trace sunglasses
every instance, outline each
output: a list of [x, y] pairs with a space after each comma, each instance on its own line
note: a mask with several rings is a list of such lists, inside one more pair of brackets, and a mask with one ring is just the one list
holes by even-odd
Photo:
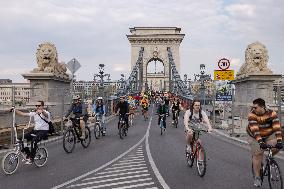
[[35, 107], [40, 107], [42, 105], [35, 105]]

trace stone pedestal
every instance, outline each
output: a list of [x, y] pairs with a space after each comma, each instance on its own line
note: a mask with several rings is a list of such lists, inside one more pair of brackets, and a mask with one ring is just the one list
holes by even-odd
[[36, 101], [40, 100], [44, 101], [45, 105], [52, 114], [54, 116], [60, 116], [62, 115], [62, 111], [65, 111], [66, 107], [64, 104], [69, 104], [70, 102], [70, 84], [71, 80], [58, 77], [51, 73], [47, 73], [41, 72], [43, 73], [32, 73], [22, 74], [22, 75], [25, 79], [29, 80], [31, 89], [30, 92], [30, 103], [27, 105], [34, 105]]
[[242, 76], [237, 77], [233, 82], [235, 85], [235, 100], [234, 111], [235, 116], [240, 116], [242, 120], [243, 119], [246, 119], [249, 112], [251, 108], [253, 100], [257, 98], [261, 98], [265, 100], [266, 104], [266, 105], [270, 106], [273, 105], [274, 98], [273, 95], [273, 82], [278, 79], [281, 78], [281, 75], [275, 74], [269, 74], [265, 75], [261, 73], [257, 74], [253, 74]]

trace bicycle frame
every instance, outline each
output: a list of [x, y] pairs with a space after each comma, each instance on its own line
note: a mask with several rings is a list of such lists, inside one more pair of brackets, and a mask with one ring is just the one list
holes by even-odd
[[15, 144], [14, 144], [15, 146], [13, 150], [17, 155], [19, 157], [21, 155], [23, 159], [27, 160], [26, 159], [26, 154], [22, 152], [22, 148], [23, 149], [25, 148], [24, 141], [25, 141], [24, 136], [25, 130], [29, 129], [31, 121], [31, 115], [29, 118], [28, 127], [24, 128], [22, 132], [22, 140], [19, 139], [18, 136], [15, 120], [16, 114], [15, 108], [13, 111], [12, 117], [13, 117], [12, 121], [12, 125], [15, 138]]

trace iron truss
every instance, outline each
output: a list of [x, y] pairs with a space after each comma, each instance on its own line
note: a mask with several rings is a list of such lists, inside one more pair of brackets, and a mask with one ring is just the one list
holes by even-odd
[[193, 96], [191, 93], [191, 88], [186, 86], [185, 82], [183, 81], [182, 81], [181, 77], [176, 68], [176, 67], [172, 54], [171, 48], [169, 47], [167, 48], [169, 61], [170, 69], [170, 80], [172, 81], [170, 84], [170, 92], [171, 92], [190, 100], [193, 100]]

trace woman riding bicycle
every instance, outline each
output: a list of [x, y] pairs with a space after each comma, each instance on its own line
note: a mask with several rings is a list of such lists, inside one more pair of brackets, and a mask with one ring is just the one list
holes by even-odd
[[103, 130], [103, 134], [102, 132], [103, 136], [104, 136], [106, 132], [105, 117], [106, 111], [105, 106], [103, 102], [103, 98], [102, 97], [98, 97], [96, 101], [93, 106], [93, 110], [94, 114], [100, 117], [101, 118], [101, 122]]
[[[188, 148], [191, 148], [190, 147], [191, 142], [192, 144], [193, 134], [192, 125], [188, 126], [190, 122], [194, 124], [204, 124], [209, 128], [207, 128], [209, 133], [212, 132], [212, 127], [208, 118], [208, 117], [204, 111], [202, 110], [200, 100], [195, 99], [192, 103], [190, 109], [185, 112], [184, 117], [184, 123], [186, 135], [186, 140]], [[190, 149], [186, 149], [188, 150]]]

